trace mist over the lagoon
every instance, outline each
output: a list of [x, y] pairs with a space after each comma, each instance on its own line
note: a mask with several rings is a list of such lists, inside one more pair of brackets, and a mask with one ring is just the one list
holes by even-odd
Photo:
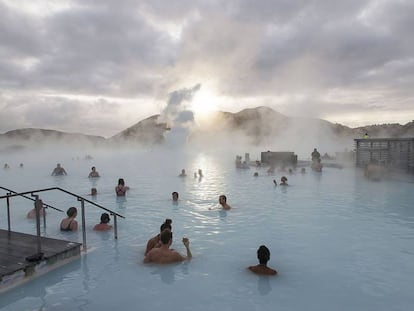
[[[333, 132], [331, 124], [322, 120], [301, 118], [288, 118], [268, 108], [263, 107], [242, 111], [235, 117], [225, 113], [212, 114], [207, 118], [192, 111], [191, 105], [194, 95], [203, 87], [200, 83], [187, 88], [180, 89], [170, 93], [165, 107], [160, 112], [158, 119], [154, 122], [167, 124], [168, 130], [160, 134], [164, 138], [161, 143], [155, 142], [145, 143], [133, 138], [123, 138], [122, 133], [118, 134], [112, 139], [107, 139], [79, 134], [66, 134], [49, 131], [28, 129], [19, 135], [24, 137], [24, 143], [20, 140], [9, 139], [0, 149], [3, 162], [7, 162], [8, 154], [13, 155], [28, 151], [36, 155], [36, 150], [45, 149], [53, 153], [58, 152], [75, 155], [80, 154], [86, 155], [101, 152], [141, 151], [148, 150], [164, 152], [171, 151], [212, 152], [221, 154], [232, 159], [237, 155], [251, 153], [251, 159], [259, 160], [261, 151], [291, 151], [298, 155], [299, 159], [308, 160], [313, 149], [317, 148], [322, 154], [326, 153], [330, 155], [347, 150], [353, 150], [353, 140], [348, 136], [341, 136]], [[151, 137], [154, 127], [140, 127], [140, 135]]]

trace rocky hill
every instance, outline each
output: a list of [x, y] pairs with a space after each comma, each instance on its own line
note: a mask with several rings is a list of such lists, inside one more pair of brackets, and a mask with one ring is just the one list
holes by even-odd
[[158, 144], [164, 142], [164, 133], [169, 129], [166, 123], [158, 123], [159, 115], [155, 115], [141, 121], [134, 125], [124, 130], [108, 139], [111, 143], [124, 143], [153, 144]]
[[[315, 146], [322, 146], [328, 150], [332, 147], [346, 149], [353, 147], [353, 139], [362, 137], [367, 132], [371, 138], [380, 137], [388, 137], [392, 138], [405, 137], [414, 137], [414, 120], [404, 125], [394, 124], [371, 125], [357, 128], [352, 128], [339, 124], [335, 124], [319, 119], [289, 117], [279, 113], [270, 108], [261, 106], [256, 108], [247, 109], [234, 113], [217, 111], [208, 120], [194, 124], [188, 138], [190, 142], [214, 143], [220, 141], [234, 145], [245, 144], [274, 147], [291, 150], [303, 147], [306, 151]], [[19, 150], [29, 145], [44, 146], [51, 144], [82, 144], [93, 147], [115, 144], [162, 144], [165, 140], [165, 133], [170, 129], [166, 123], [158, 122], [159, 115], [153, 115], [107, 139], [100, 136], [81, 134], [67, 133], [59, 131], [32, 128], [14, 130], [0, 135], [0, 151], [9, 150]]]
[[30, 128], [25, 128], [23, 129], [18, 129], [10, 131], [0, 135], [0, 151], [18, 151], [30, 147], [44, 147], [52, 145], [55, 146], [81, 145], [85, 145], [93, 147], [99, 146], [106, 143], [105, 137], [75, 133], [68, 133], [54, 130]]

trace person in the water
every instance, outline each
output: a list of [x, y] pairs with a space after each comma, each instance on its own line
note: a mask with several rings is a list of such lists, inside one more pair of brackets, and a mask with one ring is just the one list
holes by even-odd
[[96, 170], [95, 166], [94, 165], [91, 169], [91, 171], [88, 176], [88, 178], [95, 178], [100, 177], [99, 173]]
[[158, 248], [154, 248], [149, 251], [146, 255], [144, 259], [144, 263], [149, 263], [166, 264], [184, 261], [185, 260], [189, 260], [193, 257], [189, 247], [190, 242], [188, 238], [184, 237], [182, 241], [186, 249], [186, 256], [181, 255], [180, 253], [174, 250], [170, 249], [172, 242], [172, 232], [166, 228], [160, 235], [161, 246]]
[[67, 218], [65, 218], [61, 221], [60, 228], [61, 231], [77, 231], [78, 227], [78, 223], [75, 219], [77, 215], [77, 211], [76, 207], [70, 207], [67, 211]]
[[224, 195], [220, 195], [219, 198], [219, 204], [222, 206], [223, 210], [230, 210], [231, 208], [231, 206], [227, 204], [227, 197]]
[[108, 213], [103, 213], [101, 214], [100, 223], [95, 225], [93, 229], [93, 230], [98, 231], [107, 231], [112, 229], [112, 227], [113, 226], [109, 225], [110, 219], [110, 217]]
[[179, 196], [178, 192], [174, 191], [173, 193], [172, 191], [172, 199], [174, 202], [178, 202], [179, 198]]
[[41, 199], [37, 199], [35, 202], [35, 207], [28, 212], [27, 217], [27, 218], [32, 219], [36, 218], [36, 208], [39, 212], [39, 216], [47, 215], [46, 214], [45, 208]]
[[119, 178], [118, 183], [118, 184], [115, 188], [116, 195], [119, 196], [125, 196], [126, 192], [130, 189], [129, 187], [125, 185], [125, 182], [123, 178]]
[[59, 162], [52, 172], [51, 176], [56, 176], [67, 175], [67, 173], [64, 168], [60, 165], [60, 164]]
[[146, 248], [145, 255], [151, 250], [151, 249], [156, 248], [161, 246], [160, 236], [163, 231], [167, 229], [171, 231], [172, 231], [172, 225], [171, 227], [172, 221], [171, 219], [166, 219], [164, 223], [160, 226], [160, 234], [157, 235], [148, 240]]
[[260, 275], [276, 275], [277, 271], [267, 266], [267, 264], [270, 259], [270, 252], [268, 248], [264, 245], [261, 245], [257, 251], [257, 257], [259, 261], [259, 264], [255, 266], [249, 266], [248, 269], [253, 272]]

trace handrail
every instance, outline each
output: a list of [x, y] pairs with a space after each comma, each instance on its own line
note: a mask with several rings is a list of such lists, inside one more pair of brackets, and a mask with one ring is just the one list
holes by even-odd
[[[58, 211], [63, 212], [64, 212], [64, 211], [60, 209], [45, 203], [43, 203], [43, 206], [47, 208], [49, 208], [49, 207]], [[0, 186], [0, 190], [1, 189], [5, 190], [11, 193], [18, 194], [17, 192], [7, 188]], [[20, 195], [23, 197], [32, 201], [36, 201], [36, 200], [30, 197], [24, 195]]]
[[85, 201], [102, 209], [109, 212], [110, 214], [115, 215], [122, 218], [126, 218], [125, 217], [117, 213], [98, 204], [83, 197], [58, 187], [50, 187], [52, 188], [47, 188], [36, 190], [29, 191], [18, 193], [14, 193], [10, 195], [0, 196], [0, 199], [17, 196], [22, 196], [26, 194], [30, 194], [40, 192], [42, 192], [54, 190], [58, 190], [66, 193], [76, 197]]
[[68, 194], [77, 198], [77, 200], [81, 202], [82, 222], [83, 244], [83, 250], [86, 251], [86, 229], [85, 210], [84, 203], [85, 201], [95, 206], [108, 212], [114, 216], [114, 235], [117, 240], [117, 217], [125, 218], [125, 217], [117, 213], [83, 197], [71, 192], [64, 189], [58, 187], [54, 187], [35, 190], [18, 193], [16, 193], [14, 191], [10, 191], [3, 187], [0, 187], [10, 192], [5, 196], [0, 196], [0, 199], [6, 198], [7, 200], [8, 217], [9, 227], [9, 232], [10, 232], [9, 201], [10, 197], [22, 196], [28, 198], [24, 195], [31, 194], [31, 196], [35, 197], [36, 222], [37, 228], [38, 250], [38, 255], [42, 256], [40, 242], [40, 226], [39, 214], [36, 204], [39, 199], [39, 196], [34, 194], [35, 193], [49, 191], [54, 190], [58, 190]]

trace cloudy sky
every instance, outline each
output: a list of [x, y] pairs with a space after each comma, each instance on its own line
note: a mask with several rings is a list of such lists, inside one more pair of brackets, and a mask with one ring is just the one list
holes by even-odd
[[289, 116], [301, 116], [319, 118], [353, 127], [378, 123], [406, 123], [414, 119], [414, 0], [329, 0], [323, 1], [313, 0], [175, 0], [122, 1], [96, 0], [0, 0], [0, 133], [19, 128], [32, 127], [84, 133], [109, 137], [145, 118], [164, 110], [171, 95], [178, 90], [197, 88], [196, 92], [188, 106], [200, 117], [212, 110], [238, 111], [242, 109], [265, 105]]

